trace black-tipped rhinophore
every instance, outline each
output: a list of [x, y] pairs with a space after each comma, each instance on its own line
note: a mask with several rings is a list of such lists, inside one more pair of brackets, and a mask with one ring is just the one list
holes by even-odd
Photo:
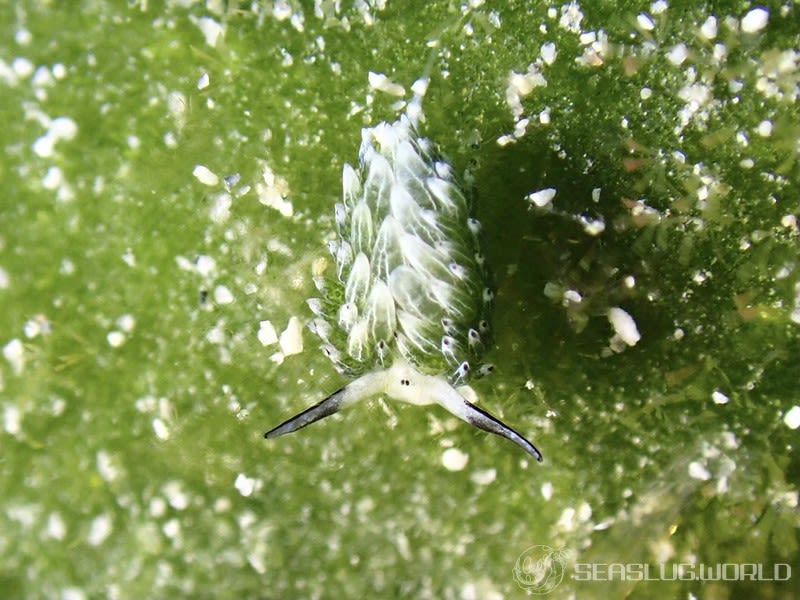
[[309, 425], [321, 419], [337, 412], [342, 408], [342, 404], [345, 388], [342, 388], [325, 399], [300, 413], [292, 417], [266, 433], [264, 438], [272, 438], [291, 433]]
[[475, 405], [465, 400], [465, 404], [467, 408], [466, 419], [469, 423], [478, 428], [505, 438], [515, 443], [521, 447], [539, 462], [543, 462], [543, 457], [541, 453], [530, 441], [513, 429], [489, 413]]

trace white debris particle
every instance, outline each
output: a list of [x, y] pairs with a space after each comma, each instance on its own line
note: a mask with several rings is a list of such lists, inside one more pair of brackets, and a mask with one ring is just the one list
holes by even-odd
[[543, 109], [539, 114], [539, 120], [542, 125], [548, 125], [551, 121], [551, 116], [549, 110], [550, 109]]
[[243, 497], [250, 497], [256, 489], [260, 487], [258, 480], [254, 478], [251, 478], [242, 473], [239, 473], [236, 478], [234, 484], [235, 487]]
[[641, 337], [634, 320], [629, 313], [618, 307], [613, 307], [608, 310], [607, 317], [617, 336], [629, 346], [634, 346], [639, 341]]
[[62, 517], [56, 512], [54, 512], [49, 515], [46, 528], [47, 535], [52, 538], [60, 541], [64, 539], [66, 535], [66, 526]]
[[67, 587], [62, 590], [60, 597], [60, 600], [86, 600], [86, 593], [82, 590], [78, 588], [74, 587]]
[[700, 32], [703, 37], [708, 40], [713, 40], [717, 35], [718, 29], [718, 25], [716, 17], [712, 15], [708, 17], [701, 27]]
[[385, 93], [392, 96], [401, 97], [405, 96], [405, 90], [403, 86], [390, 80], [385, 74], [377, 73], [370, 71], [368, 74], [368, 81], [371, 88]]
[[548, 65], [552, 65], [556, 58], [557, 54], [556, 44], [552, 42], [549, 42], [542, 45], [540, 50], [540, 54], [544, 62]]
[[32, 148], [35, 154], [42, 158], [48, 158], [53, 156], [55, 151], [55, 144], [62, 140], [73, 140], [77, 134], [78, 128], [74, 120], [68, 117], [59, 117], [50, 121], [47, 132], [35, 141]]
[[52, 166], [47, 171], [42, 180], [42, 184], [45, 189], [54, 191], [64, 183], [64, 176], [62, 170], [56, 166]]
[[0, 289], [7, 289], [10, 285], [10, 278], [7, 271], [0, 266]]
[[664, 0], [655, 0], [651, 5], [651, 12], [656, 15], [664, 13], [668, 7], [668, 3]]
[[478, 485], [486, 485], [491, 484], [494, 480], [495, 482], [497, 471], [493, 468], [475, 471], [471, 474], [470, 478], [472, 482]]
[[26, 46], [32, 41], [33, 37], [30, 31], [24, 28], [19, 28], [15, 33], [15, 42], [21, 46]]
[[124, 252], [121, 257], [124, 263], [130, 267], [136, 267], [136, 258], [134, 253], [131, 248], [127, 248], [125, 252]]
[[553, 493], [553, 483], [549, 482], [545, 482], [541, 485], [540, 492], [542, 496], [545, 500], [551, 500]]
[[196, 165], [194, 168], [192, 173], [199, 182], [205, 185], [212, 187], [218, 185], [219, 181], [219, 177], [204, 165]]
[[262, 178], [263, 182], [256, 182], [256, 193], [261, 204], [278, 210], [284, 217], [291, 217], [293, 214], [293, 207], [292, 202], [286, 199], [289, 193], [288, 181], [284, 178], [275, 174], [265, 162], [262, 167]]
[[276, 331], [270, 320], [265, 320], [259, 322], [259, 330], [257, 336], [260, 343], [265, 347], [277, 343], [278, 339]]
[[152, 426], [155, 434], [160, 440], [165, 441], [169, 439], [170, 435], [169, 429], [162, 419], [155, 417], [152, 422]]
[[758, 7], [747, 13], [742, 19], [741, 24], [741, 28], [744, 33], [754, 33], [759, 31], [766, 26], [769, 18], [769, 12], [764, 8]]
[[150, 499], [148, 513], [149, 511], [150, 516], [157, 518], [163, 517], [166, 513], [167, 509], [167, 504], [165, 500], [159, 496], [156, 496]]
[[640, 28], [645, 31], [652, 31], [655, 29], [655, 25], [651, 17], [644, 13], [640, 13], [637, 17], [637, 23]]
[[61, 63], [55, 63], [52, 68], [52, 73], [56, 80], [62, 80], [66, 77], [67, 71], [65, 66]]
[[209, 343], [217, 345], [221, 345], [225, 343], [226, 336], [225, 335], [225, 331], [222, 323], [219, 322], [207, 332], [205, 338]]
[[786, 228], [793, 229], [797, 228], [797, 217], [793, 214], [785, 214], [781, 219], [781, 225]]
[[216, 263], [214, 258], [207, 255], [199, 255], [196, 259], [195, 264], [195, 268], [199, 275], [204, 276], [204, 277], [208, 276], [216, 270]]
[[122, 346], [125, 342], [126, 338], [125, 334], [117, 330], [113, 330], [107, 334], [107, 341], [109, 345], [115, 348]]
[[547, 81], [541, 72], [540, 66], [536, 63], [532, 63], [528, 68], [527, 73], [519, 73], [512, 71], [509, 75], [506, 90], [506, 102], [515, 118], [518, 119], [523, 115], [524, 110], [522, 106], [521, 99], [531, 93], [535, 87], [547, 87]]
[[552, 188], [546, 188], [529, 194], [526, 198], [529, 202], [538, 207], [545, 207], [551, 203], [556, 194], [556, 189]]
[[173, 518], [166, 521], [162, 527], [162, 530], [166, 537], [177, 542], [181, 534], [181, 527], [180, 523], [177, 518]]
[[124, 314], [117, 319], [117, 325], [123, 332], [130, 333], [133, 329], [135, 325], [135, 319], [132, 315], [128, 314]]
[[695, 479], [703, 481], [707, 481], [711, 479], [711, 475], [707, 468], [703, 464], [698, 461], [692, 461], [688, 466], [688, 472], [689, 476]]
[[172, 480], [163, 485], [163, 491], [167, 501], [171, 507], [177, 510], [183, 510], [188, 507], [190, 498], [179, 481]]
[[647, 100], [652, 97], [652, 89], [648, 87], [645, 87], [641, 89], [640, 94], [640, 98], [643, 100]]
[[185, 125], [188, 103], [185, 95], [179, 91], [172, 91], [167, 94], [166, 106], [169, 113], [175, 121], [176, 126], [180, 129]]
[[772, 135], [773, 129], [773, 125], [772, 121], [767, 120], [763, 120], [757, 125], [756, 130], [757, 134], [762, 137], [768, 137]]
[[581, 216], [579, 220], [583, 227], [585, 232], [589, 235], [593, 236], [597, 236], [605, 231], [605, 222], [601, 219], [593, 219], [585, 216]]
[[14, 338], [3, 347], [3, 356], [9, 363], [14, 373], [17, 375], [21, 374], [24, 368], [25, 362], [25, 358], [24, 347], [20, 339]]
[[110, 455], [104, 450], [99, 450], [96, 455], [96, 464], [97, 470], [103, 480], [111, 482], [117, 479], [119, 472], [113, 463]]
[[232, 293], [229, 288], [223, 285], [219, 285], [215, 287], [213, 294], [215, 303], [219, 305], [225, 305], [230, 304], [234, 301], [234, 297]]
[[232, 196], [228, 193], [224, 192], [219, 194], [212, 199], [209, 210], [209, 217], [214, 223], [221, 224], [228, 220], [230, 216], [230, 210], [232, 203]]
[[3, 420], [4, 430], [9, 434], [16, 437], [21, 431], [22, 413], [16, 405], [9, 404], [5, 406], [3, 413]]
[[442, 454], [441, 460], [444, 467], [449, 471], [462, 471], [466, 466], [469, 459], [469, 455], [456, 448], [447, 448]]
[[12, 69], [17, 76], [21, 79], [29, 77], [34, 71], [34, 64], [28, 59], [24, 57], [16, 57], [12, 63]]
[[193, 20], [200, 30], [204, 37], [206, 44], [212, 47], [216, 47], [218, 41], [224, 34], [224, 28], [220, 23], [209, 17], [202, 17]]
[[579, 6], [578, 2], [573, 2], [561, 6], [561, 16], [559, 20], [559, 26], [564, 29], [571, 32], [576, 33], [580, 33], [580, 24], [584, 16]]
[[279, 340], [279, 345], [284, 356], [288, 356], [302, 352], [303, 348], [302, 329], [301, 321], [293, 315], [289, 320], [287, 327], [281, 334]]
[[208, 88], [210, 84], [210, 78], [208, 73], [203, 73], [197, 82], [197, 89], [202, 90]]
[[784, 414], [783, 419], [784, 424], [791, 429], [794, 430], [798, 429], [800, 426], [800, 406], [795, 405]]
[[688, 56], [688, 50], [687, 46], [683, 43], [679, 43], [674, 46], [668, 51], [667, 56], [668, 61], [674, 65], [677, 66], [681, 65], [686, 59]]
[[715, 390], [712, 394], [712, 399], [715, 404], [722, 405], [727, 404], [730, 400], [728, 396], [723, 393], [719, 390]]
[[110, 515], [106, 514], [102, 514], [94, 518], [90, 526], [90, 530], [87, 539], [89, 544], [93, 546], [100, 546], [108, 537], [112, 530], [112, 520]]

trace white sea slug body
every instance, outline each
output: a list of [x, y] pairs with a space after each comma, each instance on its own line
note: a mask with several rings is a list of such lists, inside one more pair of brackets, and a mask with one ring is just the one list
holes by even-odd
[[455, 179], [451, 166], [437, 155], [432, 142], [417, 135], [415, 117], [420, 114], [419, 96], [395, 123], [384, 122], [362, 131], [358, 170], [346, 164], [343, 170], [343, 201], [334, 207], [338, 238], [328, 245], [336, 266], [335, 276], [318, 284], [324, 296], [307, 302], [315, 315], [309, 326], [323, 341], [321, 348], [340, 372], [358, 378], [319, 403], [266, 433], [268, 439], [292, 432], [365, 398], [380, 395], [418, 405], [439, 404], [455, 415], [477, 427], [512, 440], [540, 462], [543, 456], [531, 442], [490, 414], [467, 401], [454, 386], [468, 379], [471, 369], [484, 374], [491, 366], [477, 366], [489, 333], [488, 319], [493, 300], [477, 238], [481, 226], [470, 215], [470, 204]]

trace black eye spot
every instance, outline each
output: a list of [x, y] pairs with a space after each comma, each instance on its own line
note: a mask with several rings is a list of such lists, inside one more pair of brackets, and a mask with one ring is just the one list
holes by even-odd
[[208, 298], [208, 291], [204, 289], [200, 291], [199, 296], [199, 300], [200, 304], [204, 304], [207, 302]]
[[409, 386], [410, 384], [410, 380], [406, 379], [401, 379], [400, 383], [404, 386]]

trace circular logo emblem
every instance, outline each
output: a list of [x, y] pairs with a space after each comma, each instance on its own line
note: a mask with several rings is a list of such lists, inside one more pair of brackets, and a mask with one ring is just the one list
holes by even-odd
[[564, 576], [566, 557], [564, 550], [556, 550], [549, 546], [543, 545], [537, 545], [528, 548], [519, 556], [513, 569], [513, 577], [519, 586], [531, 594], [547, 594], [560, 584]]

